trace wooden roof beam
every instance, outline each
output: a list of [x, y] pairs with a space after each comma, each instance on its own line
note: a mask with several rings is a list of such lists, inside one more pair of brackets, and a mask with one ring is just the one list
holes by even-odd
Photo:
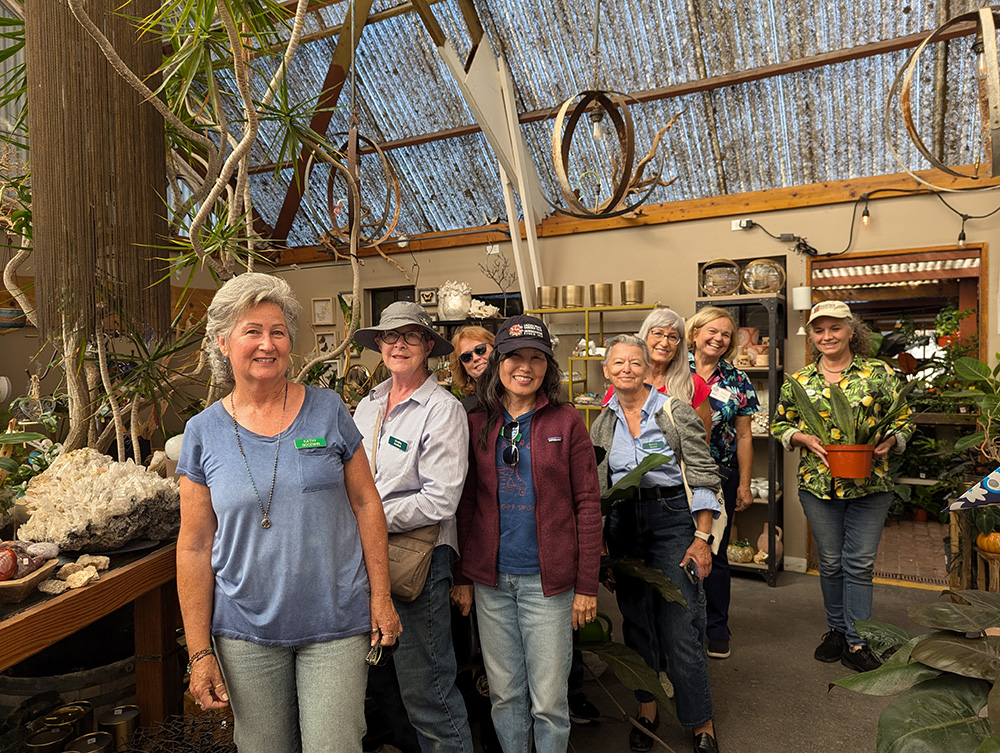
[[[339, 36], [310, 126], [313, 131], [326, 136], [332, 117], [332, 112], [337, 103], [368, 16], [373, 0], [357, 0], [353, 15], [351, 5], [348, 4], [344, 26], [349, 28], [354, 15], [354, 28], [351, 34], [343, 33]], [[301, 203], [305, 178], [305, 170], [309, 157], [309, 150], [303, 146], [274, 227], [274, 239], [282, 241], [286, 240]]]

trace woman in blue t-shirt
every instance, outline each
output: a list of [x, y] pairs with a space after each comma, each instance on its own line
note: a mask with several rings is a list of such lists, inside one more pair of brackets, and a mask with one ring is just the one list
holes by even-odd
[[300, 307], [284, 279], [248, 272], [229, 281], [217, 293], [208, 311], [206, 349], [215, 382], [232, 390], [187, 423], [177, 472], [181, 475], [181, 527], [177, 545], [177, 584], [189, 655], [190, 689], [198, 706], [208, 709], [232, 705], [239, 753], [274, 752], [362, 751], [367, 653], [377, 643], [392, 645], [402, 630], [390, 597], [386, 523], [359, 434], [342, 400], [334, 392], [292, 383], [286, 377]]
[[596, 463], [593, 448], [579, 412], [561, 400], [560, 371], [553, 357], [549, 333], [539, 318], [515, 315], [501, 325], [486, 369], [475, 385], [481, 406], [469, 414], [470, 467], [457, 516], [461, 560], [453, 595], [465, 615], [476, 600], [484, 661], [490, 688], [493, 724], [505, 752], [531, 750], [532, 736], [537, 753], [565, 753], [570, 730], [567, 684], [571, 663], [573, 629], [595, 619], [601, 537], [600, 508]]

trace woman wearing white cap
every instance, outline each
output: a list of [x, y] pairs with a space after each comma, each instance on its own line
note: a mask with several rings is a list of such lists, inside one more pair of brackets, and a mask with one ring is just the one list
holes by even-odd
[[453, 564], [459, 550], [455, 517], [468, 466], [468, 426], [465, 410], [427, 368], [428, 357], [448, 355], [454, 347], [434, 329], [426, 310], [416, 303], [403, 301], [391, 304], [382, 312], [378, 326], [357, 330], [355, 340], [362, 346], [379, 351], [392, 377], [374, 388], [360, 403], [354, 417], [373, 467], [376, 486], [382, 499], [390, 534], [440, 524], [440, 530], [423, 590], [412, 602], [393, 599], [403, 627], [395, 667], [407, 716], [417, 732], [421, 752], [472, 753], [473, 748], [464, 701], [456, 685], [456, 663], [452, 641], [449, 596]]
[[[874, 562], [886, 514], [892, 498], [893, 481], [886, 458], [890, 450], [901, 453], [914, 429], [907, 410], [874, 449], [875, 460], [871, 477], [860, 479], [832, 478], [822, 440], [804, 430], [790, 384], [783, 385], [771, 430], [787, 449], [802, 448], [798, 474], [799, 498], [814, 535], [819, 555], [821, 584], [829, 629], [813, 657], [826, 663], [839, 660], [846, 668], [865, 672], [882, 664], [855, 630], [855, 621], [871, 619]], [[822, 416], [830, 416], [830, 384], [840, 385], [854, 409], [854, 422], [885, 413], [897, 396], [900, 386], [891, 368], [883, 361], [869, 357], [873, 351], [870, 332], [864, 323], [854, 317], [848, 305], [839, 301], [823, 301], [813, 306], [807, 327], [812, 340], [813, 363], [792, 375], [810, 397]]]

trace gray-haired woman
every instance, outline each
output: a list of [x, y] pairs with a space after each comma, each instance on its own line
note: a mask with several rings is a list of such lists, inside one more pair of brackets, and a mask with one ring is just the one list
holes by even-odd
[[190, 660], [190, 688], [198, 705], [209, 710], [231, 704], [239, 753], [262, 751], [360, 751], [364, 728], [365, 658], [370, 646], [392, 644], [402, 629], [390, 597], [385, 518], [358, 432], [344, 404], [335, 393], [289, 382], [287, 375], [300, 306], [286, 281], [262, 273], [245, 273], [224, 284], [208, 309], [206, 349], [215, 380], [233, 390], [187, 423], [178, 470], [181, 478], [181, 527], [177, 547], [177, 583]]

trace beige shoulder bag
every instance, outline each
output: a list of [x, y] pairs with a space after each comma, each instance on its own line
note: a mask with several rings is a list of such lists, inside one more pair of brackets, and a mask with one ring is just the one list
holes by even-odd
[[[720, 488], [718, 497], [721, 508], [721, 513], [713, 519], [711, 532], [714, 538], [711, 547], [713, 554], [718, 554], [728, 518], [722, 493]], [[686, 477], [686, 465], [684, 461], [682, 452], [677, 448], [673, 448], [679, 462], [683, 482], [689, 506], [692, 504], [692, 492]], [[676, 398], [668, 397], [668, 414], [679, 438], [680, 433], [673, 415], [673, 403]]]

